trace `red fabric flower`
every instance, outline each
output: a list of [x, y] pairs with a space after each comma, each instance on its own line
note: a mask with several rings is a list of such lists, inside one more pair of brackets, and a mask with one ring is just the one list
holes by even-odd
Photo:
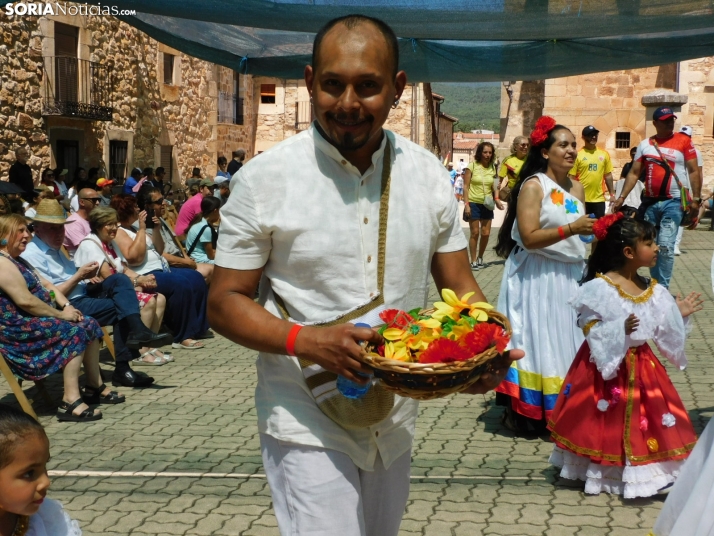
[[535, 127], [530, 136], [532, 146], [537, 146], [546, 141], [550, 132], [557, 124], [554, 118], [547, 116], [542, 116], [536, 121]]
[[468, 360], [473, 355], [465, 348], [455, 341], [446, 338], [442, 338], [436, 340], [429, 344], [428, 348], [419, 356], [419, 363], [443, 363]]
[[474, 330], [461, 338], [459, 342], [469, 353], [472, 357], [485, 351], [490, 347], [495, 346], [498, 352], [502, 353], [505, 349], [510, 339], [501, 326], [497, 324], [489, 323], [482, 323], [475, 326]]
[[380, 319], [382, 319], [388, 327], [394, 327], [402, 329], [407, 329], [411, 325], [413, 318], [408, 313], [401, 310], [393, 309], [388, 309], [383, 311], [379, 315]]
[[610, 226], [624, 217], [624, 212], [618, 212], [616, 213], [607, 215], [600, 218], [593, 224], [593, 233], [599, 242], [603, 240], [607, 237], [608, 230]]

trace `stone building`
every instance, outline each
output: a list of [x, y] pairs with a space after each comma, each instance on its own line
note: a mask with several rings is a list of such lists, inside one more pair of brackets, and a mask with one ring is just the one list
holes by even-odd
[[581, 130], [588, 125], [593, 125], [600, 130], [598, 146], [608, 150], [613, 161], [615, 179], [619, 177], [622, 166], [629, 161], [629, 149], [653, 134], [652, 114], [658, 106], [667, 105], [672, 107], [677, 115], [676, 129], [688, 124], [694, 128], [693, 141], [703, 154], [704, 185], [710, 188], [714, 180], [714, 58], [707, 57], [663, 66], [589, 74], [541, 81], [504, 83], [501, 100], [501, 128], [499, 153], [504, 154], [515, 136], [529, 134], [538, 116], [548, 115], [572, 129], [582, 147]]
[[49, 166], [69, 169], [71, 175], [77, 167], [105, 169], [110, 177], [125, 177], [132, 167], [164, 166], [175, 183], [189, 175], [191, 168], [198, 167], [209, 176], [216, 172], [216, 157], [241, 147], [253, 153], [255, 115], [252, 80], [223, 67], [187, 56], [158, 42], [114, 17], [59, 14], [54, 15], [17, 17], [0, 16], [2, 39], [0, 46], [0, 124], [3, 134], [0, 146], [0, 178], [6, 178], [17, 147], [26, 146], [31, 151], [30, 165], [38, 178], [41, 170]]

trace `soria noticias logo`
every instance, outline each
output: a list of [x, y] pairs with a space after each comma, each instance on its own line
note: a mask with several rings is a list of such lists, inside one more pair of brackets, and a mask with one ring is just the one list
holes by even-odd
[[135, 10], [122, 10], [114, 6], [98, 4], [69, 4], [65, 2], [15, 2], [9, 3], [4, 6], [5, 13], [8, 17], [33, 15], [37, 16], [56, 15], [64, 15], [103, 16], [137, 15]]

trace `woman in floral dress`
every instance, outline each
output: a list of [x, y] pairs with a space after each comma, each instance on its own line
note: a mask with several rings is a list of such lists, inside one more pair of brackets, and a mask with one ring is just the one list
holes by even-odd
[[84, 364], [87, 381], [84, 398], [92, 404], [96, 398], [109, 403], [124, 402], [124, 397], [108, 389], [102, 382], [98, 361], [99, 341], [103, 334], [99, 325], [94, 319], [83, 316], [55, 286], [42, 278], [20, 257], [31, 237], [24, 217], [15, 214], [0, 217], [0, 352], [15, 375], [27, 380], [39, 380], [63, 369], [64, 393], [57, 415], [61, 421], [93, 421], [101, 418], [101, 412], [91, 409], [84, 401], [79, 389], [80, 366]]

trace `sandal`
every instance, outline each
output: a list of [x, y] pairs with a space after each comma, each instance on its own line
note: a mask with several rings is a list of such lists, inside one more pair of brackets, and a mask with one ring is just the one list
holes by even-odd
[[[139, 357], [132, 360], [132, 364], [140, 366], [160, 366], [164, 365], [169, 362], [169, 361], [155, 354], [155, 350], [151, 350], [146, 352]], [[152, 356], [154, 358], [150, 361], [145, 361], [144, 358], [148, 356]]]
[[57, 413], [57, 417], [59, 421], [70, 422], [87, 422], [99, 420], [103, 417], [101, 413], [96, 413], [90, 408], [83, 411], [77, 415], [73, 413], [73, 410], [80, 406], [83, 402], [82, 397], [70, 404], [64, 401], [60, 402]]
[[115, 391], [111, 391], [106, 395], [102, 395], [102, 392], [106, 389], [106, 385], [104, 383], [98, 387], [93, 387], [89, 385], [85, 385], [84, 389], [84, 393], [82, 397], [85, 403], [89, 405], [106, 404], [119, 404], [125, 402], [125, 396]]
[[[170, 353], [164, 352], [162, 350], [163, 356], [158, 356], [159, 358], [160, 357], [167, 363], [175, 361], [173, 357]], [[153, 349], [150, 353], [155, 356], [157, 356], [156, 352], [159, 350], [157, 349]]]
[[176, 343], [177, 342], [172, 343], [172, 348], [175, 349], [196, 350], [205, 348], [204, 346], [199, 340], [194, 340], [190, 344]]

